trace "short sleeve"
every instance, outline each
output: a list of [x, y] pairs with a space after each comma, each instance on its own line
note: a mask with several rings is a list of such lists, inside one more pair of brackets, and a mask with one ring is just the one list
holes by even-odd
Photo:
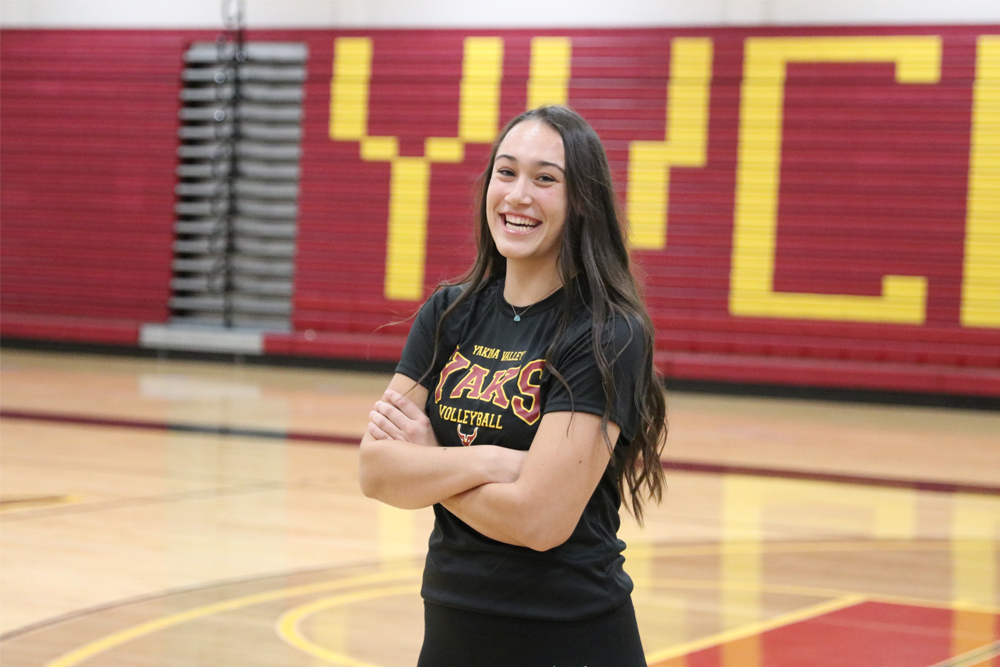
[[[462, 286], [449, 286], [436, 291], [423, 305], [417, 315], [412, 326], [395, 372], [402, 374], [416, 381], [422, 379], [421, 384], [428, 389], [434, 382], [433, 373], [428, 373], [434, 354], [434, 345], [436, 328], [441, 316], [461, 293]], [[448, 332], [446, 326], [440, 344], [440, 350], [437, 361], [442, 365], [447, 360], [441, 358], [449, 351]]]
[[[555, 377], [551, 377], [551, 387], [542, 409], [543, 413], [575, 410], [603, 416], [607, 400], [599, 368], [595, 359], [591, 337], [591, 329], [587, 327], [585, 332], [575, 337], [565, 349], [552, 363], [565, 379], [569, 389]], [[645, 346], [641, 327], [636, 319], [618, 316], [604, 346], [611, 364], [615, 388], [615, 401], [611, 408], [609, 419], [620, 427], [622, 440], [629, 443], [634, 437], [638, 424], [638, 411], [635, 404], [634, 391], [644, 357]]]

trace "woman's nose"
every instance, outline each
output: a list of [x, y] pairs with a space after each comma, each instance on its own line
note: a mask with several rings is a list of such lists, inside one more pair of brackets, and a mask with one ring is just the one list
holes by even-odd
[[507, 201], [513, 204], [524, 204], [530, 202], [530, 194], [528, 186], [524, 179], [518, 177], [511, 185], [506, 196]]

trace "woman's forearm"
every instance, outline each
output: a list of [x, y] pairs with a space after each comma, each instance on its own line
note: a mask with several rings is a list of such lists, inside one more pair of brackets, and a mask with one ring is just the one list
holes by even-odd
[[[485, 484], [442, 501], [443, 505], [460, 519], [484, 535], [506, 543], [527, 547], [537, 551], [545, 551], [563, 543], [572, 535], [589, 500], [608, 466], [610, 454], [601, 431], [600, 416], [581, 413], [554, 412], [544, 415], [520, 474], [514, 482]], [[620, 432], [616, 425], [609, 425], [608, 435], [613, 443]]]
[[523, 530], [520, 513], [512, 501], [513, 484], [488, 483], [471, 489], [442, 500], [441, 504], [465, 523], [481, 534], [498, 541], [517, 546], [527, 546]]
[[533, 500], [534, 496], [522, 483], [490, 483], [473, 488], [442, 501], [443, 506], [471, 527], [487, 537], [509, 544], [527, 547], [537, 551], [545, 551], [561, 544], [568, 539], [579, 520], [581, 511], [554, 503], [547, 506], [536, 504]]
[[367, 437], [361, 442], [360, 461], [360, 479], [362, 492], [367, 496], [403, 509], [416, 509], [426, 507], [458, 494], [486, 483], [516, 479], [515, 465], [510, 451], [489, 445], [470, 447], [441, 447], [421, 445], [395, 440], [378, 440]]

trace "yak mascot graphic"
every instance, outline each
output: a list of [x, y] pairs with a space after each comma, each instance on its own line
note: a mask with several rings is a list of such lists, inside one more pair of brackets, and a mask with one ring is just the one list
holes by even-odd
[[473, 433], [468, 435], [462, 433], [461, 424], [458, 424], [457, 427], [458, 434], [463, 446], [470, 446], [478, 435], [478, 426], [474, 428]]

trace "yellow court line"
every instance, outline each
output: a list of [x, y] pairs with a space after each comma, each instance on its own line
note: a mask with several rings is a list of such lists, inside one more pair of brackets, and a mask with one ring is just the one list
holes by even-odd
[[1000, 655], [1000, 651], [994, 652], [980, 656], [975, 662], [971, 662], [965, 661], [948, 666], [950, 667], [992, 667], [992, 659], [998, 655]]
[[948, 659], [930, 666], [931, 667], [975, 667], [981, 665], [985, 665], [985, 663], [995, 657], [1000, 656], [1000, 641], [995, 641], [989, 644]]
[[80, 663], [94, 656], [143, 636], [193, 620], [246, 607], [298, 596], [368, 584], [373, 584], [419, 576], [421, 572], [417, 567], [402, 571], [360, 575], [340, 580], [329, 581], [254, 594], [235, 599], [211, 604], [152, 620], [112, 634], [85, 645], [47, 663], [44, 667], [69, 667]]
[[[653, 546], [651, 556], [689, 556], [716, 555], [725, 551], [729, 553], [762, 553], [767, 554], [796, 553], [878, 551], [950, 551], [952, 547], [950, 541], [830, 541], [771, 543], [748, 540], [740, 543], [720, 543], [711, 545], [671, 546]], [[990, 539], [967, 541], [981, 543], [983, 550], [989, 550]]]
[[315, 613], [329, 608], [382, 597], [389, 597], [396, 595], [419, 593], [420, 587], [412, 584], [386, 587], [344, 594], [308, 603], [287, 612], [280, 618], [276, 625], [277, 634], [288, 644], [314, 657], [346, 667], [380, 667], [375, 665], [323, 647], [307, 639], [298, 627], [302, 620]]
[[820, 616], [865, 602], [868, 598], [863, 595], [851, 595], [808, 607], [764, 621], [749, 624], [721, 632], [710, 636], [676, 645], [647, 655], [647, 663], [652, 664], [683, 656], [690, 653], [756, 635], [775, 629]]
[[[375, 584], [419, 576], [421, 569], [411, 568], [403, 571], [372, 574], [261, 593], [207, 605], [143, 623], [109, 635], [69, 652], [47, 663], [44, 667], [71, 667], [93, 656], [143, 636], [203, 617], [291, 597], [369, 584]], [[893, 543], [852, 542], [819, 542], [761, 545], [765, 553], [782, 553], [836, 551], [945, 550], [950, 548], [949, 543], [916, 541]], [[901, 597], [853, 594], [839, 600], [865, 600], [909, 604], [931, 607], [958, 608], [986, 613], [1000, 613], [1000, 609], [979, 605], [939, 602]], [[701, 545], [695, 546], [654, 548], [652, 556], [683, 556], [716, 554], [734, 545]], [[792, 587], [768, 586], [767, 590], [797, 591], [809, 595], [840, 594], [844, 592]], [[672, 653], [687, 644], [651, 655], [651, 659], [664, 660], [676, 654]], [[677, 582], [660, 581], [663, 586], [683, 587]], [[822, 609], [823, 604], [796, 613], [800, 614], [811, 609]], [[692, 588], [696, 585], [689, 582], [682, 585]], [[767, 624], [790, 617], [780, 617]], [[721, 582], [714, 582], [717, 589]], [[825, 605], [836, 604], [836, 600]]]
[[1000, 607], [959, 601], [942, 601], [919, 598], [858, 592], [850, 590], [776, 584], [767, 584], [747, 582], [732, 582], [728, 583], [717, 580], [654, 580], [648, 582], [649, 586], [657, 588], [758, 591], [757, 592], [827, 598], [840, 598], [853, 595], [864, 595], [868, 601], [872, 602], [939, 609], [967, 611], [987, 614], [1000, 615]]
[[51, 507], [82, 502], [82, 497], [75, 495], [54, 495], [50, 496], [24, 497], [0, 499], [0, 513], [4, 513]]
[[[813, 596], [836, 597], [835, 599], [762, 622], [741, 627], [651, 654], [646, 658], [650, 664], [795, 623], [868, 601], [903, 604], [928, 607], [957, 608], [953, 604], [910, 598], [883, 596], [871, 596], [839, 590], [777, 585], [746, 585], [728, 586], [719, 581], [652, 580], [651, 586], [659, 588], [754, 588], [767, 592], [789, 593]], [[380, 667], [321, 646], [307, 639], [299, 628], [299, 624], [310, 615], [329, 608], [377, 598], [418, 592], [418, 586], [394, 586], [366, 591], [359, 591], [311, 602], [289, 611], [276, 624], [277, 633], [287, 643], [313, 656], [344, 667]], [[986, 613], [999, 613], [1000, 609], [977, 605], [975, 611]], [[963, 662], [960, 667], [974, 667]]]

